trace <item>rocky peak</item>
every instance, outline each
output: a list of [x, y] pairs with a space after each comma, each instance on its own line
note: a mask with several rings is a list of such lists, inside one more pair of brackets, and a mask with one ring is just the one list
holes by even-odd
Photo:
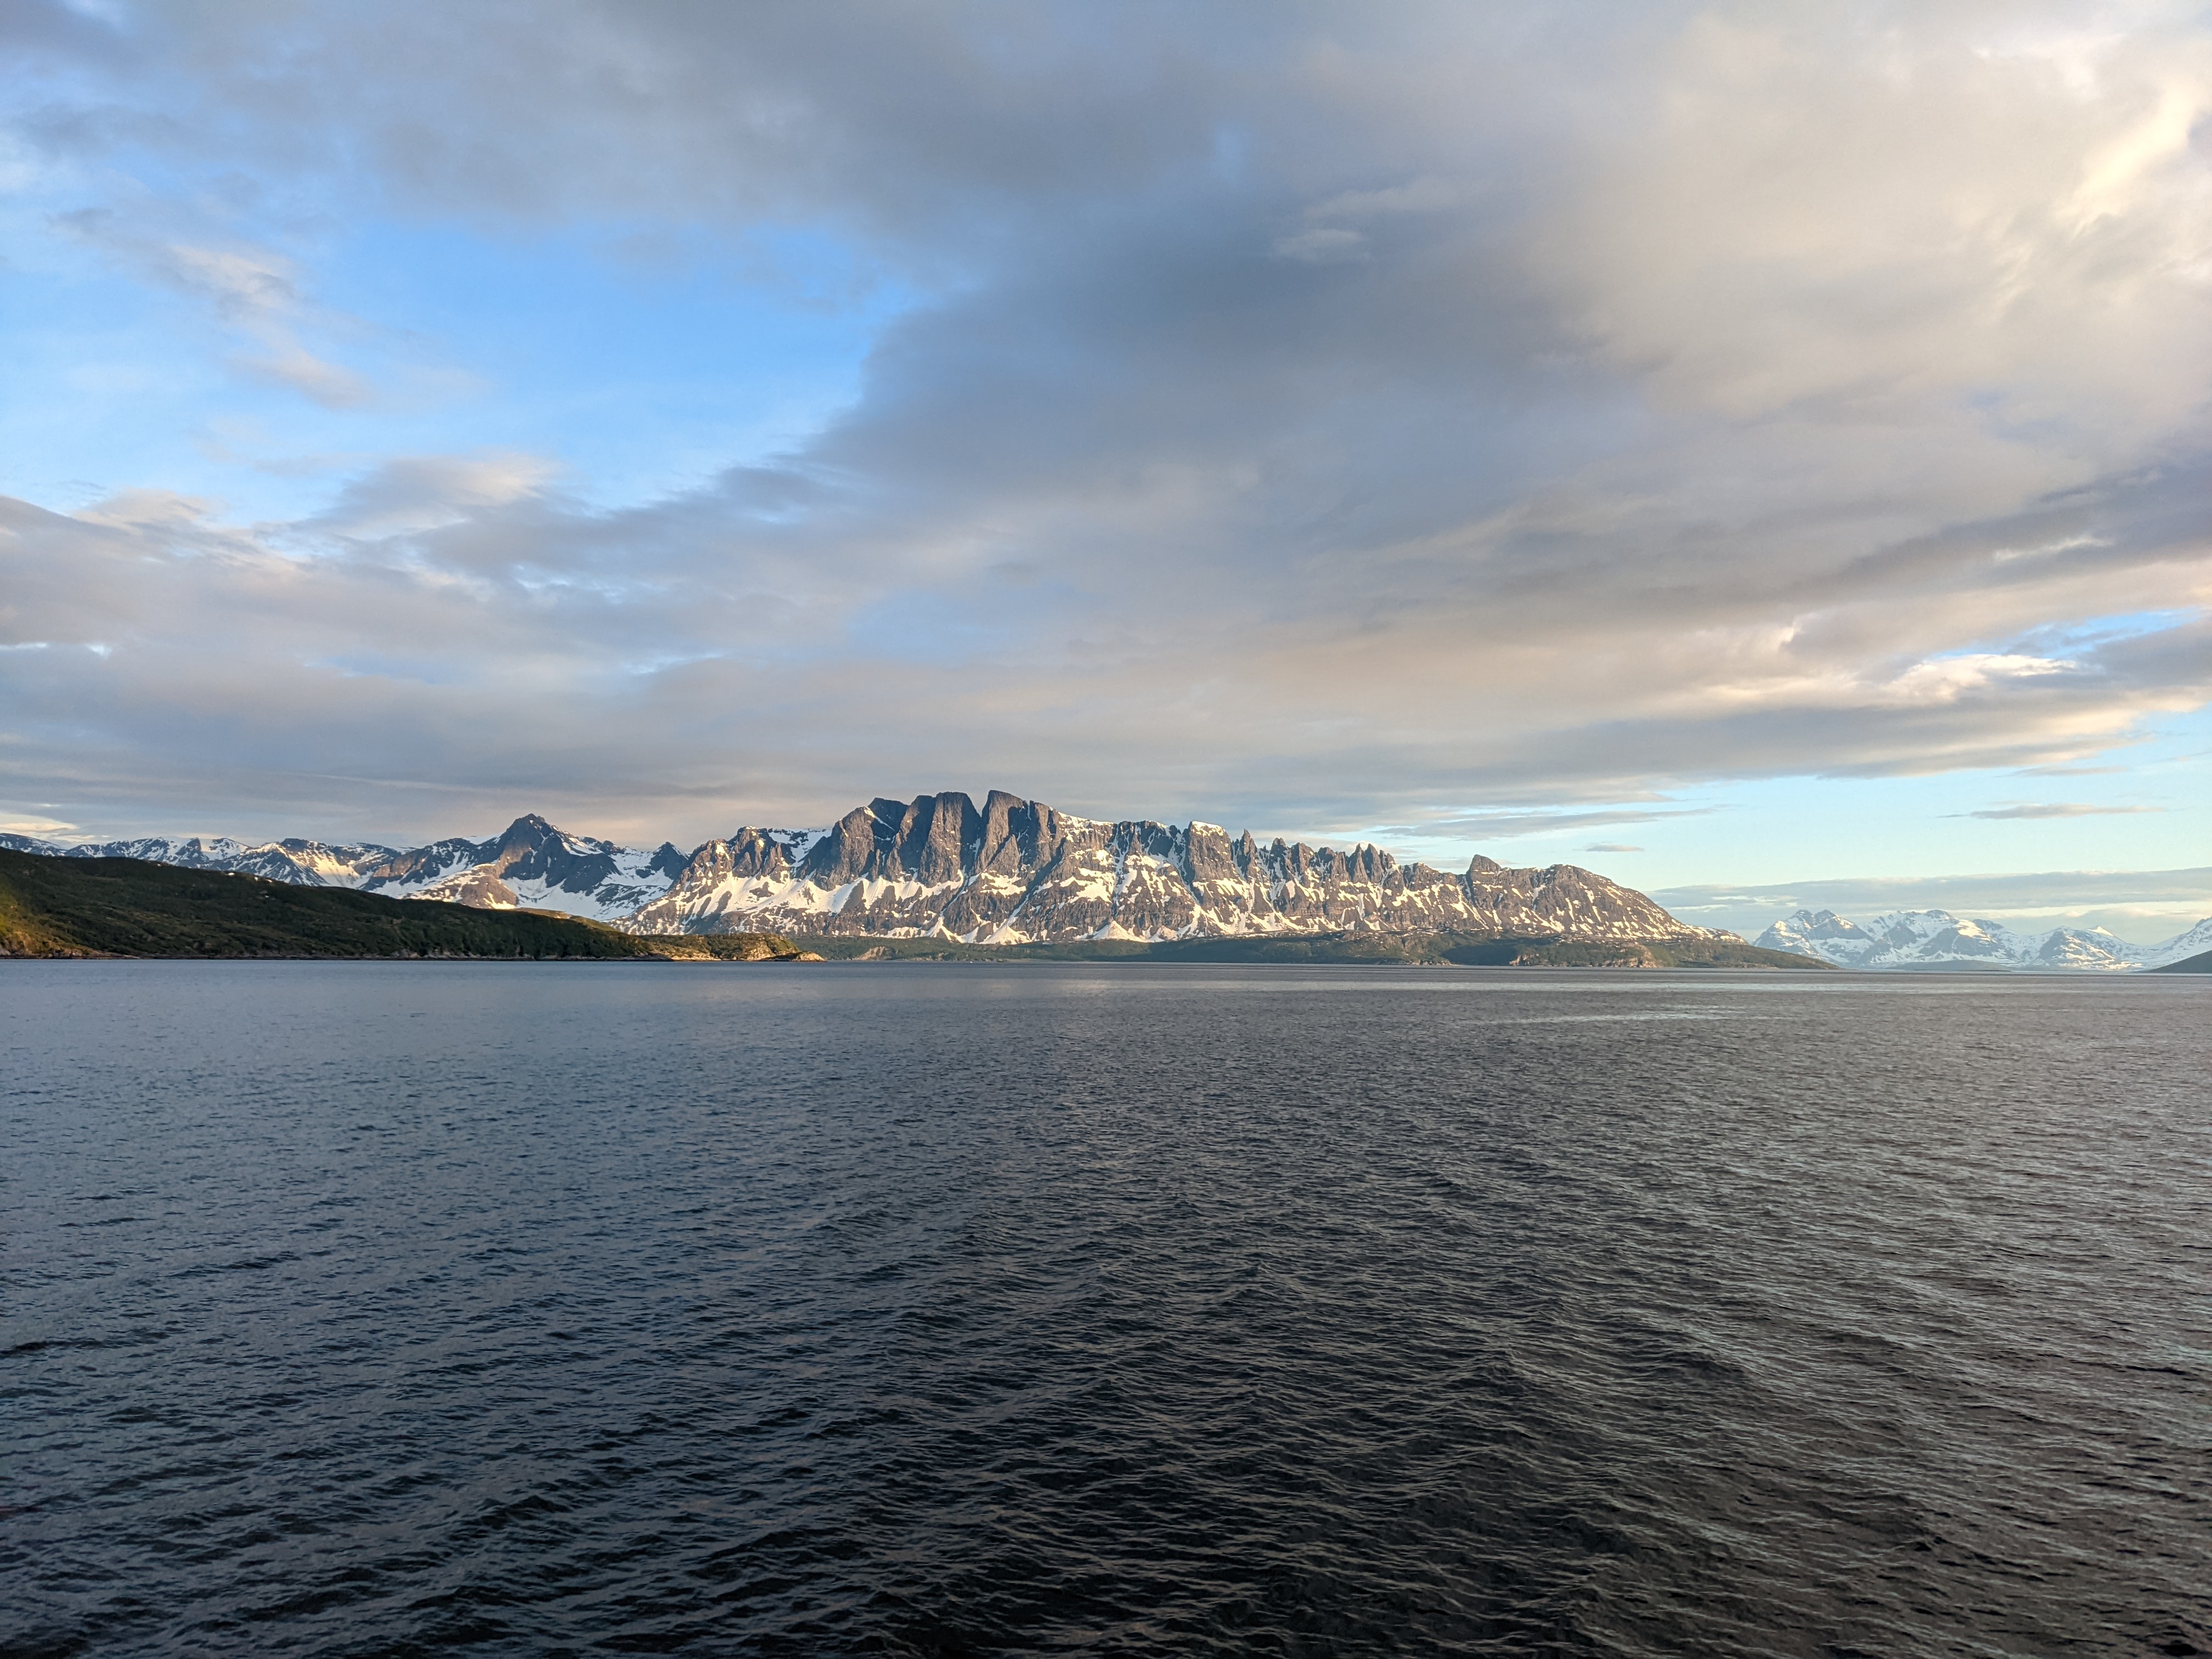
[[898, 851], [900, 868], [913, 878], [930, 886], [960, 882], [972, 873], [972, 860], [981, 847], [982, 817], [965, 793], [949, 792], [933, 797], [918, 797], [900, 817]]
[[1055, 834], [1053, 810], [995, 789], [988, 793], [982, 811], [975, 868], [977, 872], [1011, 878], [1024, 869], [1036, 866]]
[[1365, 843], [1345, 849], [1237, 836], [1214, 824], [1079, 819], [1003, 791], [991, 791], [980, 811], [959, 791], [921, 796], [908, 803], [880, 798], [845, 815], [793, 863], [781, 850], [792, 832], [748, 831], [702, 848], [665, 896], [641, 908], [630, 924], [641, 931], [769, 931], [896, 935], [933, 933], [996, 943], [1085, 938], [1158, 938], [1255, 933], [1434, 932], [1545, 938], [1657, 940], [1710, 935], [1674, 919], [1648, 898], [1574, 866], [1516, 871], [1478, 856], [1462, 877], [1418, 864], [1402, 866], [1386, 851]]

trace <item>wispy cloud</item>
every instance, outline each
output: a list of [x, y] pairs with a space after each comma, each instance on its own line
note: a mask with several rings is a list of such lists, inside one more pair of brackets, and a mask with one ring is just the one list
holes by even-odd
[[1642, 847], [1632, 844], [1608, 842], [1588, 844], [1583, 850], [1588, 853], [1606, 854], [1627, 854], [1640, 853], [1644, 850]]
[[325, 318], [307, 301], [295, 261], [267, 248], [248, 245], [216, 246], [153, 234], [129, 227], [112, 209], [88, 209], [57, 216], [57, 224], [72, 237], [153, 282], [204, 303], [216, 317], [254, 343], [254, 350], [232, 359], [233, 367], [256, 380], [287, 387], [329, 409], [356, 408], [368, 403], [372, 394], [368, 383], [352, 371], [308, 349], [301, 338], [302, 326]]
[[[1589, 809], [1547, 808], [1442, 815], [1425, 821], [1382, 828], [1375, 833], [1417, 839], [1502, 840], [1620, 823], [1648, 823], [1707, 815], [1714, 808], [1648, 808], [1627, 806]], [[1585, 850], [1643, 850], [1639, 848], [1595, 847]]]
[[1948, 816], [1988, 820], [2031, 820], [2069, 818], [2095, 816], [2126, 816], [2164, 811], [2165, 808], [2142, 805], [2118, 805], [2078, 803], [2047, 803], [2020, 805], [1979, 810]]

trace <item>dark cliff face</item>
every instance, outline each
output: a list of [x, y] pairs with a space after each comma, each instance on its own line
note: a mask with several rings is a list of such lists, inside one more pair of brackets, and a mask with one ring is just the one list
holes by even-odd
[[[802, 860], [799, 874], [820, 884], [835, 885], [855, 880], [921, 881], [932, 885], [963, 880], [972, 871], [983, 839], [983, 819], [964, 793], [919, 797], [909, 805], [880, 798], [844, 817]], [[747, 830], [739, 836], [758, 836], [764, 832]]]
[[1462, 875], [1397, 861], [1372, 845], [1342, 850], [1231, 836], [1215, 825], [1076, 819], [1041, 803], [994, 791], [979, 811], [967, 795], [952, 791], [903, 803], [880, 799], [849, 812], [793, 862], [794, 833], [749, 828], [700, 848], [665, 895], [641, 908], [631, 925], [647, 932], [753, 930], [886, 936], [941, 934], [987, 942], [1282, 933], [1457, 933], [1600, 940], [1705, 938], [1644, 896], [1574, 866], [1514, 870], [1478, 856]]
[[457, 837], [434, 842], [398, 854], [365, 871], [362, 886], [374, 892], [387, 887], [402, 887], [434, 881], [483, 861], [497, 842], [480, 843]]

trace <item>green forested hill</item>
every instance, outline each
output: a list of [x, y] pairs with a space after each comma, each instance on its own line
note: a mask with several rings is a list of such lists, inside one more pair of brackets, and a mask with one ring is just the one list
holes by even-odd
[[879, 939], [863, 936], [804, 936], [796, 943], [830, 959], [976, 961], [1139, 961], [1198, 963], [1425, 965], [1670, 968], [1753, 968], [1820, 972], [1837, 971], [1826, 962], [1735, 941], [1585, 942], [1418, 933], [1219, 937], [1156, 942], [1094, 941], [1006, 946], [970, 945], [940, 938]]
[[774, 935], [732, 935], [709, 939], [660, 940], [624, 934], [599, 924], [537, 912], [478, 909], [441, 902], [398, 900], [343, 889], [295, 886], [249, 876], [185, 869], [136, 860], [52, 858], [0, 850], [0, 957], [442, 957], [493, 959], [656, 958], [676, 954], [752, 959], [796, 954], [789, 942]]

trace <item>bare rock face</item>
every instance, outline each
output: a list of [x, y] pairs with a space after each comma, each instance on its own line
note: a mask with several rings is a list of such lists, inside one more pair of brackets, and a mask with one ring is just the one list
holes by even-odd
[[700, 848], [671, 886], [621, 925], [641, 933], [774, 932], [890, 937], [939, 936], [985, 944], [1309, 933], [1446, 933], [1582, 940], [1664, 940], [1725, 937], [1679, 921], [1646, 896], [1572, 865], [1516, 870], [1478, 856], [1461, 875], [1397, 861], [1372, 845], [1342, 851], [1231, 836], [1218, 825], [1086, 820], [995, 790], [979, 811], [964, 793], [947, 793], [903, 803], [879, 799], [854, 811], [824, 833], [750, 829]]

